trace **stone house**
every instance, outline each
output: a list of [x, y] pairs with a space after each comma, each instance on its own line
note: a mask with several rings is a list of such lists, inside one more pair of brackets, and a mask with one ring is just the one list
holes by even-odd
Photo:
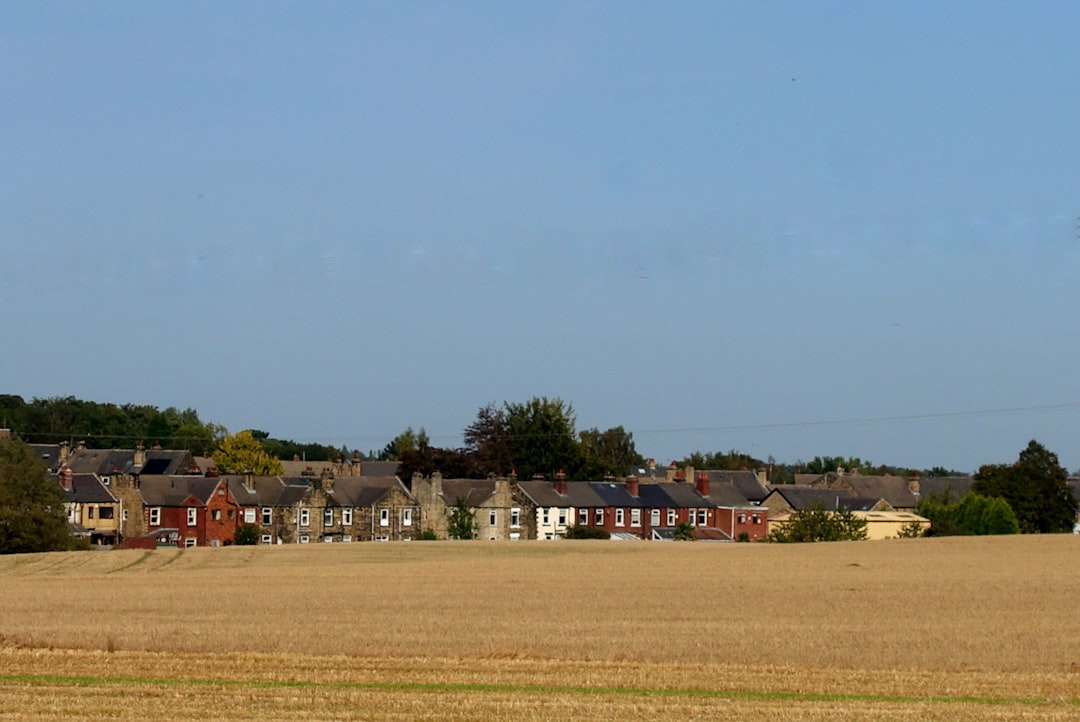
[[535, 529], [527, 522], [535, 510], [532, 503], [519, 487], [506, 478], [488, 479], [443, 479], [440, 473], [435, 472], [429, 478], [417, 474], [412, 477], [412, 493], [421, 508], [421, 529], [431, 529], [439, 539], [448, 538], [448, 526], [451, 514], [460, 501], [473, 513], [476, 538], [487, 540], [514, 540], [534, 538]]
[[121, 513], [122, 505], [95, 474], [74, 474], [70, 469], [65, 467], [58, 476], [58, 482], [64, 490], [67, 497], [66, 507], [68, 522], [75, 534], [87, 538], [91, 545], [110, 546], [119, 542]]

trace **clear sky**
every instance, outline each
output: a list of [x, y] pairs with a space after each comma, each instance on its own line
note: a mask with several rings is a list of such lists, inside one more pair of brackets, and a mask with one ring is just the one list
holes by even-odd
[[0, 351], [0, 393], [186, 407], [234, 431], [254, 426], [281, 438], [378, 449], [408, 425], [425, 427], [436, 444], [454, 446], [481, 405], [547, 394], [573, 403], [580, 428], [623, 425], [634, 432], [639, 451], [664, 462], [696, 450], [738, 450], [789, 461], [823, 455], [859, 456], [879, 463], [974, 470], [982, 463], [1011, 461], [1032, 437], [1056, 452], [1069, 469], [1080, 467], [1077, 311], [1080, 307], [1080, 3], [967, 2], [618, 2], [11, 2], [0, 4], [0, 299], [5, 315]]

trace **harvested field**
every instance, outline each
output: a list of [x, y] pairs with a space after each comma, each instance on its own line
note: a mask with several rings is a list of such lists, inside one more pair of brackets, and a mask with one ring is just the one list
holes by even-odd
[[364, 544], [60, 554], [0, 557], [0, 720], [79, 716], [102, 718], [313, 719], [640, 719], [662, 715], [677, 719], [1074, 719], [1080, 716], [1080, 576], [1075, 567], [1080, 538], [1059, 536], [904, 540], [795, 546], [589, 542]]

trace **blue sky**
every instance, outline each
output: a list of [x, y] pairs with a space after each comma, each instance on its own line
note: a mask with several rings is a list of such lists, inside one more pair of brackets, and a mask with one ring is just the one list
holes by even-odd
[[861, 456], [877, 463], [962, 468], [1012, 460], [1035, 437], [1076, 470], [1080, 385], [1077, 379], [1080, 237], [1079, 5], [1072, 3], [504, 3], [77, 3], [19, 2], [0, 5], [0, 302], [7, 311], [0, 371], [5, 393], [188, 407], [234, 430], [255, 426], [280, 437], [378, 449], [407, 425], [425, 427], [436, 443], [455, 446], [480, 405], [547, 394], [573, 402], [580, 427], [623, 425], [634, 431], [639, 451], [664, 461], [698, 450], [736, 450], [791, 461], [822, 455]]

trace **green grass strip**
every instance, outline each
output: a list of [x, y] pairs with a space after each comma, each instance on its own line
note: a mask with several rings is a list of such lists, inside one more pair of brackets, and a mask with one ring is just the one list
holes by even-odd
[[0, 675], [0, 683], [35, 685], [83, 686], [106, 685], [193, 686], [272, 688], [298, 689], [303, 688], [346, 689], [385, 691], [456, 692], [546, 694], [709, 698], [773, 701], [898, 703], [903, 704], [967, 704], [1025, 706], [1059, 705], [1080, 706], [1080, 698], [1068, 698], [1059, 700], [1037, 697], [979, 696], [915, 696], [880, 694], [734, 690], [714, 690], [686, 688], [593, 687], [579, 686], [475, 683], [379, 682], [318, 682], [295, 680], [240, 680], [191, 678], [185, 679], [142, 677], [109, 677], [42, 675]]

